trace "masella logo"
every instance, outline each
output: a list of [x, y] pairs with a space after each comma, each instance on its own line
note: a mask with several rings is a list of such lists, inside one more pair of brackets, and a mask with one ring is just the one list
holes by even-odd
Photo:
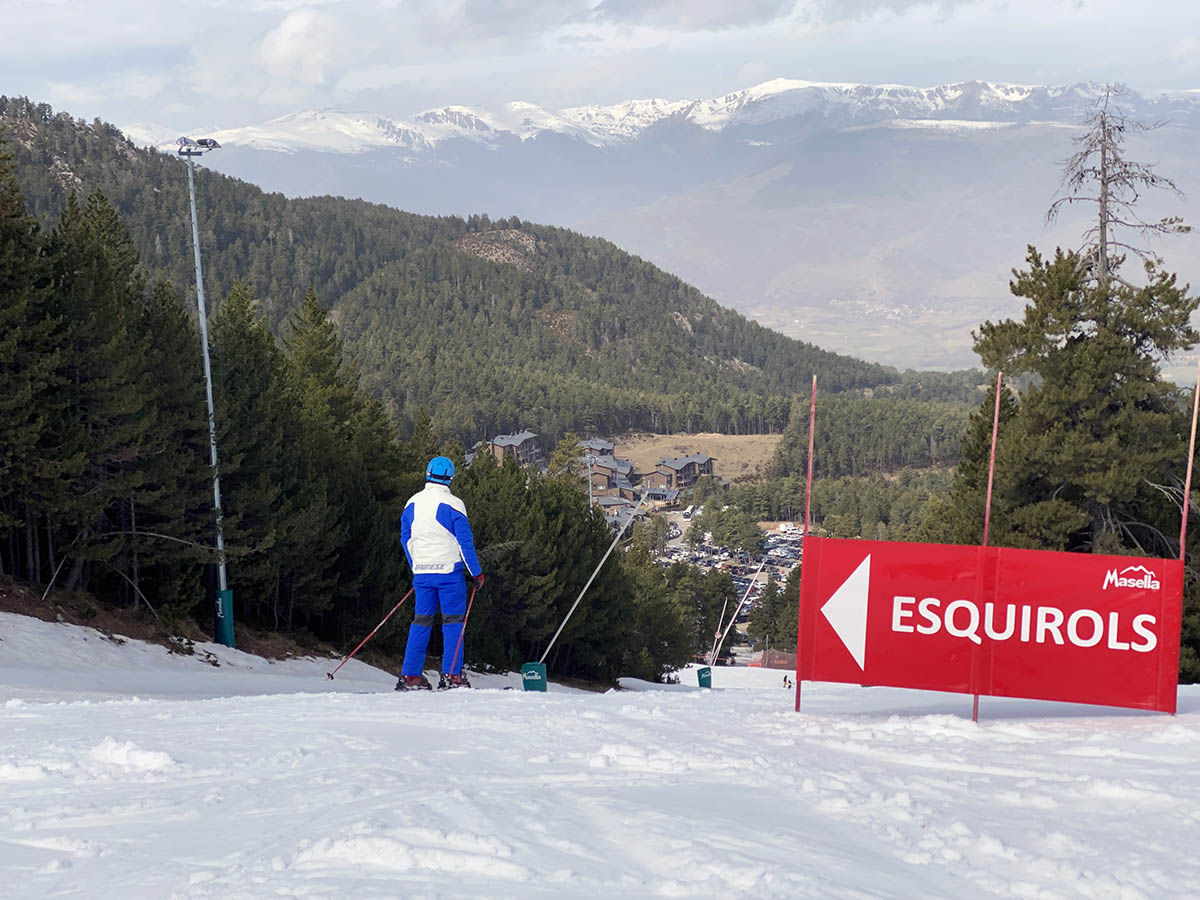
[[1128, 567], [1118, 572], [1116, 567], [1107, 571], [1101, 588], [1106, 590], [1110, 587], [1125, 588], [1136, 588], [1156, 591], [1160, 589], [1160, 583], [1154, 573], [1144, 566], [1137, 565]]

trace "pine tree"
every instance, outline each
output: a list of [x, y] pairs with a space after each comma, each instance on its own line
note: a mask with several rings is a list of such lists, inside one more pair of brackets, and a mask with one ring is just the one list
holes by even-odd
[[213, 318], [213, 368], [227, 545], [230, 553], [230, 581], [235, 587], [235, 602], [255, 621], [286, 628], [297, 613], [310, 617], [329, 605], [327, 573], [333, 550], [344, 538], [344, 526], [331, 519], [328, 509], [327, 487], [300, 414], [286, 359], [259, 314], [249, 288], [239, 282]]
[[214, 561], [212, 552], [204, 548], [213, 534], [212, 489], [207, 418], [199, 333], [173, 286], [161, 281], [136, 309], [131, 327], [140, 340], [150, 407], [154, 412], [155, 428], [147, 435], [141, 483], [125, 501], [128, 533], [126, 567], [136, 592], [170, 604], [172, 613], [191, 612], [203, 599], [199, 565]]
[[782, 606], [779, 586], [772, 574], [750, 612], [747, 635], [755, 641], [763, 641], [771, 637], [773, 645], [778, 646], [778, 639], [772, 636], [778, 635], [778, 621]]
[[81, 208], [69, 203], [49, 245], [53, 275], [51, 304], [64, 320], [69, 351], [63, 360], [66, 380], [56, 406], [61, 417], [52, 425], [62, 448], [77, 448], [83, 455], [82, 469], [71, 473], [68, 489], [59, 494], [56, 511], [69, 536], [73, 564], [64, 586], [69, 589], [86, 584], [86, 564], [91, 561], [109, 565], [125, 549], [127, 524], [120, 515], [121, 500], [139, 488], [143, 477], [139, 465], [148, 452], [147, 438], [155, 426], [154, 412], [148, 405], [148, 382], [152, 375], [145, 369], [141, 345], [129, 324], [145, 288], [136, 252], [116, 212], [103, 196], [94, 192]]
[[343, 341], [325, 309], [320, 304], [313, 288], [309, 287], [299, 308], [288, 320], [289, 337], [284, 341], [292, 368], [301, 383], [305, 403], [320, 410], [321, 415], [328, 418], [337, 437], [347, 438], [361, 405], [357, 389], [358, 377], [356, 370], [349, 366], [344, 357]]
[[439, 440], [431, 418], [423, 405], [418, 411], [413, 427], [413, 431], [409, 439], [406, 443], [406, 454], [408, 462], [412, 469], [419, 470], [423, 473], [428, 462], [436, 454]]
[[371, 615], [382, 605], [390, 608], [399, 597], [405, 579], [394, 541], [404, 500], [399, 490], [403, 462], [392, 427], [379, 403], [369, 399], [359, 390], [357, 372], [344, 360], [343, 341], [311, 287], [298, 311], [289, 321], [291, 335], [285, 343], [309, 442], [315, 447], [313, 461], [322, 468], [330, 516], [340, 523], [343, 539], [332, 549], [331, 602], [350, 605], [351, 615], [341, 617], [348, 625]]
[[801, 566], [796, 566], [790, 572], [780, 596], [780, 608], [776, 618], [775, 635], [772, 639], [773, 644], [783, 652], [797, 652], [797, 639], [799, 608], [799, 598], [801, 579]]
[[1147, 493], [1147, 479], [1164, 484], [1184, 453], [1174, 389], [1160, 378], [1159, 359], [1193, 344], [1199, 338], [1188, 322], [1200, 299], [1188, 296], [1173, 276], [1147, 265], [1148, 283], [1140, 289], [1114, 281], [1103, 283], [1086, 280], [1077, 254], [1058, 251], [1050, 262], [1030, 247], [1027, 271], [1016, 272], [1012, 292], [1030, 301], [1022, 321], [985, 322], [976, 336], [975, 349], [985, 364], [1013, 376], [1034, 376], [1034, 383], [1023, 392], [1019, 409], [1011, 424], [1013, 456], [1005, 458], [1005, 469], [1018, 479], [1006, 496], [1010, 510], [1006, 519], [1010, 542], [1047, 548], [1118, 552], [1122, 546], [1155, 553], [1161, 541], [1139, 512], [1139, 497]]
[[568, 431], [558, 442], [547, 464], [547, 475], [552, 477], [563, 476], [578, 478], [587, 468], [583, 461], [584, 452], [578, 435], [573, 431]]
[[1192, 229], [1178, 216], [1165, 217], [1156, 222], [1146, 222], [1134, 208], [1149, 189], [1166, 190], [1182, 200], [1183, 194], [1171, 179], [1156, 172], [1154, 166], [1127, 159], [1122, 147], [1128, 135], [1154, 131], [1164, 123], [1147, 123], [1129, 117], [1118, 105], [1125, 92], [1123, 87], [1107, 85], [1094, 110], [1083, 123], [1084, 132], [1073, 140], [1080, 147], [1064, 164], [1061, 195], [1052, 203], [1045, 216], [1047, 224], [1054, 222], [1063, 208], [1077, 204], [1094, 205], [1096, 218], [1084, 235], [1086, 249], [1081, 259], [1086, 265], [1089, 276], [1105, 289], [1112, 278], [1123, 281], [1117, 271], [1127, 250], [1145, 261], [1156, 261], [1156, 257], [1143, 246], [1130, 243], [1124, 232], [1131, 232], [1139, 238], [1188, 233]]
[[[976, 544], [981, 542], [985, 513], [987, 484], [996, 397], [995, 383], [971, 418], [962, 441], [962, 453], [950, 493], [935, 500], [919, 526], [918, 539], [937, 543]], [[1012, 527], [1010, 513], [1015, 511], [1015, 498], [1010, 496], [1017, 471], [1019, 452], [1014, 449], [1020, 437], [1011, 430], [1017, 408], [1016, 399], [1005, 385], [1001, 390], [999, 420], [997, 432], [997, 468], [993, 492], [995, 509], [1004, 511], [1004, 515], [993, 516], [989, 537], [990, 543], [1007, 542]]]
[[658, 515], [651, 515], [643, 521], [635, 522], [632, 542], [632, 546], [640, 549], [650, 555], [660, 555], [664, 552], [668, 540], [669, 526], [666, 516]]
[[[675, 563], [666, 570], [667, 587], [672, 601], [683, 611], [688, 624], [689, 642], [693, 655], [708, 655], [719, 627], [723, 624], [720, 620], [723, 607], [729, 615], [740, 600], [731, 577], [726, 573], [713, 569], [706, 573], [685, 564]], [[718, 656], [724, 656], [732, 639], [734, 629], [730, 629], [725, 641], [717, 649]]]
[[659, 682], [667, 672], [681, 667], [690, 661], [693, 655], [687, 618], [684, 611], [668, 594], [664, 573], [651, 554], [640, 548], [634, 547], [620, 558], [620, 565], [628, 580], [632, 601], [629, 637], [620, 669], [622, 674]]
[[[36, 513], [27, 503], [36, 475], [37, 450], [45, 435], [47, 412], [44, 405], [49, 385], [56, 380], [63, 356], [61, 347], [55, 345], [54, 322], [42, 317], [47, 285], [38, 223], [28, 213], [12, 171], [12, 158], [0, 148], [0, 536], [14, 537]], [[16, 571], [19, 562], [14, 543], [0, 544], [0, 570]]]

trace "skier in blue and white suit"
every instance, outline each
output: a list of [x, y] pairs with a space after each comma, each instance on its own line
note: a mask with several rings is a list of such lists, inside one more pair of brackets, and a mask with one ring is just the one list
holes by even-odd
[[473, 580], [476, 590], [483, 585], [484, 577], [475, 549], [472, 531], [463, 501], [452, 493], [449, 486], [456, 472], [451, 459], [438, 456], [427, 465], [425, 488], [408, 500], [401, 519], [401, 543], [414, 575], [415, 617], [409, 630], [403, 666], [397, 689], [432, 689], [422, 672], [434, 617], [439, 607], [443, 617], [444, 652], [440, 687], [470, 687], [462, 672], [462, 655], [455, 652], [462, 632], [467, 603], [464, 573]]

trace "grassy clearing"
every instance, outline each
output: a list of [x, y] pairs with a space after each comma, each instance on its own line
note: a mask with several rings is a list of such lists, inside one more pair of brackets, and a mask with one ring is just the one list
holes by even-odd
[[637, 474], [652, 471], [658, 460], [667, 457], [679, 457], [698, 452], [715, 457], [714, 470], [717, 475], [732, 480], [750, 478], [763, 475], [782, 438], [781, 434], [759, 435], [727, 435], [712, 433], [678, 433], [669, 435], [634, 433], [614, 438], [616, 455], [630, 459]]

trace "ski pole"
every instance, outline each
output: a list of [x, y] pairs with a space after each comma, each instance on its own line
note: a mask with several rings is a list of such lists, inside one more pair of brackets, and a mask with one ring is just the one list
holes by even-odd
[[[451, 659], [451, 668], [453, 668], [453, 664], [458, 658], [459, 652], [462, 650], [464, 641], [466, 628], [474, 598], [477, 588], [473, 586], [471, 592], [464, 617], [463, 625], [454, 655]], [[460, 673], [462, 668], [460, 664]]]
[[358, 652], [391, 617], [409, 596], [413, 594], [414, 588], [411, 588], [392, 609], [375, 627], [349, 655], [344, 658], [332, 672], [327, 673], [327, 678], [332, 681], [336, 672]]

